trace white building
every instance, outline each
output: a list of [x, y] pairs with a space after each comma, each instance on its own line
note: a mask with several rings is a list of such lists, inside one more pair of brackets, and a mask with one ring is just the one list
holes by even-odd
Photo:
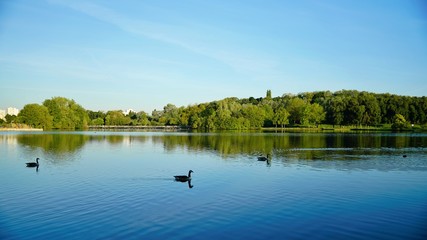
[[7, 109], [7, 113], [5, 114], [13, 115], [17, 116], [19, 113], [19, 109], [11, 107], [10, 107], [8, 108]]
[[1, 119], [5, 120], [6, 112], [5, 110], [0, 109], [0, 119]]
[[127, 115], [131, 112], [137, 112], [132, 109], [128, 109], [122, 112], [124, 113], [122, 114]]

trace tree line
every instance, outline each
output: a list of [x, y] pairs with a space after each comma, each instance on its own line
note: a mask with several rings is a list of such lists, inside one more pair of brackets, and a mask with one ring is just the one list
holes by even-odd
[[378, 126], [382, 124], [389, 124], [395, 129], [409, 128], [412, 124], [427, 125], [427, 97], [402, 96], [387, 93], [383, 94], [352, 90], [307, 92], [296, 94], [284, 94], [278, 97], [272, 97], [271, 90], [267, 90], [266, 96], [258, 98], [251, 97], [241, 99], [233, 97], [211, 102], [178, 107], [172, 104], [168, 104], [161, 110], [153, 110], [151, 115], [144, 112], [130, 112], [126, 115], [120, 110], [112, 110], [107, 112], [86, 110], [74, 101], [63, 97], [55, 97], [46, 100], [41, 104], [26, 104], [16, 118], [7, 117], [7, 123], [13, 122], [25, 124], [33, 127], [47, 129], [85, 129], [92, 125], [126, 125], [133, 126], [140, 125], [149, 126], [164, 125], [183, 126], [195, 129], [210, 130], [218, 130], [227, 129], [234, 130], [257, 129], [265, 127], [310, 126], [325, 124], [336, 126], [346, 125], [369, 126]]

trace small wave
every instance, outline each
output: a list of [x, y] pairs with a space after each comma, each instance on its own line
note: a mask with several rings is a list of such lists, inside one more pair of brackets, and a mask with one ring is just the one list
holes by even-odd
[[172, 177], [133, 177], [131, 178], [130, 179], [130, 180], [135, 181], [170, 181], [172, 180], [173, 182], [174, 178]]

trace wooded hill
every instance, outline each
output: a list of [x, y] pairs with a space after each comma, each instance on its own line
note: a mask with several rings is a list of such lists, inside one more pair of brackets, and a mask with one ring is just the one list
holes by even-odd
[[235, 130], [256, 129], [267, 127], [286, 127], [290, 125], [295, 126], [313, 127], [319, 124], [326, 124], [334, 126], [346, 125], [367, 126], [379, 126], [383, 124], [389, 124], [395, 129], [402, 129], [411, 128], [412, 124], [425, 127], [427, 120], [427, 100], [426, 96], [420, 97], [402, 96], [388, 93], [380, 94], [353, 90], [305, 92], [297, 94], [284, 94], [279, 97], [272, 97], [272, 90], [267, 90], [266, 96], [258, 98], [251, 97], [240, 99], [233, 97], [211, 102], [179, 107], [169, 103], [161, 110], [154, 110], [150, 115], [144, 112], [131, 112], [126, 115], [120, 110], [114, 110], [106, 112], [86, 110], [74, 101], [61, 97], [56, 97], [44, 101], [42, 105], [36, 104], [26, 104], [17, 117], [9, 120], [35, 127], [47, 129], [84, 129], [91, 125], [161, 125], [184, 126], [195, 129], [212, 130], [231, 129]]

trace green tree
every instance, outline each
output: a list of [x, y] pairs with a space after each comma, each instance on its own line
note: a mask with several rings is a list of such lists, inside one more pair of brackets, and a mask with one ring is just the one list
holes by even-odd
[[66, 98], [62, 97], [54, 97], [54, 98], [46, 100], [42, 104], [49, 109], [49, 113], [53, 118], [53, 128], [58, 129], [82, 129], [87, 128], [89, 121], [89, 117], [86, 110], [75, 102], [74, 100], [70, 100]]
[[263, 100], [259, 103], [259, 107], [262, 108], [262, 109], [264, 113], [264, 124], [263, 122], [264, 127], [272, 127], [273, 125], [274, 110], [278, 106], [279, 106], [274, 99], [261, 99]]
[[162, 116], [159, 121], [165, 125], [178, 125], [180, 121], [178, 108], [174, 105], [169, 103], [165, 106], [164, 107]]
[[287, 110], [290, 114], [290, 118], [289, 116], [290, 121], [294, 124], [302, 124], [303, 122], [305, 110], [307, 106], [306, 102], [302, 99], [297, 97], [293, 97], [287, 102], [286, 107]]
[[10, 124], [11, 123], [15, 123], [17, 118], [17, 117], [16, 115], [12, 115], [8, 114], [5, 116], [6, 122]]
[[266, 97], [266, 99], [271, 99], [272, 98], [272, 94], [271, 90], [267, 90]]
[[147, 113], [143, 112], [145, 111], [141, 111], [136, 114], [137, 118], [137, 124], [139, 125], [143, 125], [145, 126], [150, 124], [150, 121], [149, 121]]
[[375, 125], [379, 123], [381, 118], [381, 110], [377, 99], [373, 94], [365, 92], [361, 92], [359, 95], [359, 104], [364, 107], [359, 110], [363, 111], [362, 116], [360, 123], [366, 125]]
[[101, 119], [105, 119], [106, 115], [104, 112], [100, 111], [94, 112], [96, 111], [87, 110], [87, 115], [88, 113], [89, 118], [91, 121], [99, 118]]
[[203, 127], [203, 120], [200, 115], [204, 110], [205, 106], [204, 104], [201, 104], [197, 105], [191, 105], [187, 107], [186, 112], [186, 113], [188, 117], [188, 126], [189, 126], [194, 129], [204, 128]]
[[86, 129], [88, 126], [90, 121], [86, 110], [78, 104], [73, 101], [72, 101], [70, 105], [71, 117], [75, 125], [74, 129]]
[[425, 96], [418, 98], [416, 102], [415, 107], [417, 113], [417, 117], [416, 118], [412, 120], [414, 123], [419, 123], [417, 124], [426, 123], [427, 121], [427, 97], [423, 97]]
[[302, 99], [307, 103], [311, 103], [315, 93], [313, 92], [302, 92], [304, 93], [300, 93], [299, 92], [298, 97]]
[[115, 111], [108, 111], [105, 120], [105, 125], [128, 125], [132, 122], [131, 121], [130, 117], [124, 115], [122, 111], [118, 110], [113, 110]]
[[327, 115], [328, 123], [335, 125], [340, 125], [343, 123], [344, 119], [344, 113], [346, 106], [344, 101], [343, 100], [342, 96], [336, 96], [334, 95], [329, 101], [326, 108], [328, 109], [327, 111]]
[[364, 109], [360, 107], [358, 99], [358, 93], [355, 91], [341, 91], [341, 93], [343, 97], [343, 101], [345, 102], [344, 118], [344, 124], [356, 124], [356, 125], [360, 124], [363, 115], [363, 111]]
[[392, 129], [397, 130], [402, 130], [406, 128], [409, 128], [410, 125], [406, 120], [404, 116], [400, 114], [396, 114], [394, 118], [394, 121], [392, 125]]
[[159, 124], [160, 119], [162, 116], [164, 112], [159, 110], [154, 109], [152, 112], [151, 117], [151, 124], [154, 125], [159, 125], [160, 123]]
[[199, 116], [201, 117], [203, 122], [201, 125], [201, 127], [207, 130], [213, 130], [217, 128], [216, 121], [217, 115], [216, 117], [217, 111], [216, 113], [217, 107], [218, 102], [212, 102], [208, 104], [207, 104], [203, 111], [201, 112]]
[[93, 125], [91, 126], [96, 125], [94, 126], [104, 125], [104, 119], [102, 118], [95, 118], [97, 119], [93, 119], [90, 121], [90, 125]]
[[249, 127], [247, 128], [254, 129], [260, 128], [263, 126], [264, 122], [265, 114], [264, 109], [261, 108], [261, 107], [250, 104], [246, 104], [244, 105], [243, 105], [241, 110], [241, 114], [243, 118], [249, 121]]
[[51, 129], [53, 124], [53, 118], [54, 117], [50, 116], [48, 108], [42, 105], [36, 104], [28, 104], [24, 106], [24, 108], [19, 112], [18, 117], [18, 122], [26, 124], [32, 127], [38, 128], [42, 128], [45, 130]]
[[287, 123], [288, 125], [289, 123], [289, 112], [283, 107], [281, 107], [277, 109], [276, 110], [273, 117], [272, 121], [275, 126], [280, 125], [283, 129]]
[[306, 107], [304, 115], [304, 124], [313, 124], [317, 126], [320, 123], [325, 119], [326, 114], [322, 106], [316, 103], [312, 104], [310, 104]]

